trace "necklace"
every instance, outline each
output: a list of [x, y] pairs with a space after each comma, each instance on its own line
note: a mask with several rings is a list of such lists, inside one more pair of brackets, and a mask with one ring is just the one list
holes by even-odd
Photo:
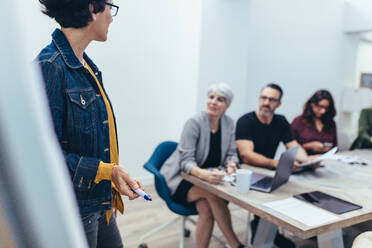
[[216, 120], [209, 120], [210, 124], [209, 122], [210, 129], [212, 133], [216, 133], [218, 129], [219, 125], [218, 119], [214, 119]]
[[218, 127], [214, 128], [210, 128], [211, 132], [214, 134], [218, 131]]

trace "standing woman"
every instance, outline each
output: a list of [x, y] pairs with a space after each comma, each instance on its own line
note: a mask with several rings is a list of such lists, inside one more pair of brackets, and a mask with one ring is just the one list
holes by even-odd
[[199, 217], [196, 230], [196, 246], [201, 248], [208, 247], [209, 242], [211, 237], [215, 220], [232, 248], [242, 247], [233, 230], [231, 220], [231, 216], [225, 200], [216, 196], [189, 182], [182, 179], [181, 174], [182, 171], [214, 184], [219, 183], [225, 174], [216, 169], [212, 169], [221, 165], [230, 173], [236, 171], [238, 160], [236, 150], [234, 128], [234, 123], [232, 119], [224, 114], [232, 102], [233, 94], [230, 88], [227, 84], [221, 83], [215, 85], [211, 85], [208, 90], [208, 97], [205, 111], [189, 119], [185, 124], [179, 144], [176, 150], [162, 167], [161, 172], [165, 177], [173, 199], [177, 202], [188, 207], [196, 207]]
[[102, 83], [102, 76], [97, 67], [84, 51], [92, 41], [106, 41], [109, 26], [118, 10], [118, 6], [114, 5], [111, 0], [39, 0], [43, 7], [43, 13], [56, 20], [60, 25], [62, 29], [56, 29], [52, 35], [52, 42], [41, 51], [37, 58], [45, 82], [45, 86], [56, 134], [63, 152], [71, 178], [89, 246], [94, 247], [123, 247], [121, 237], [117, 227], [115, 219], [112, 215], [112, 210], [118, 210], [123, 213], [123, 202], [120, 195], [125, 195], [132, 199], [139, 197], [132, 191], [142, 186], [137, 181], [132, 179], [124, 168], [118, 166], [119, 162], [115, 117], [110, 101]]
[[336, 125], [334, 119], [336, 112], [333, 98], [329, 91], [325, 90], [317, 90], [307, 101], [304, 106], [303, 114], [294, 119], [291, 124], [293, 136], [303, 147], [309, 155], [319, 154], [326, 152], [336, 145], [337, 147], [337, 136]]

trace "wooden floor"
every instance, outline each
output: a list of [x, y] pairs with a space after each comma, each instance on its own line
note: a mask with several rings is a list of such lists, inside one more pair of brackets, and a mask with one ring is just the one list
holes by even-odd
[[[169, 210], [163, 200], [156, 193], [154, 186], [146, 186], [146, 190], [153, 198], [153, 202], [148, 202], [143, 199], [138, 199], [131, 201], [124, 199], [125, 203], [125, 212], [123, 216], [119, 214], [117, 220], [120, 231], [126, 248], [137, 248], [140, 243], [140, 238], [143, 234], [164, 223], [178, 217]], [[181, 231], [181, 222], [178, 221], [143, 241], [148, 245], [148, 248], [177, 248]], [[229, 207], [231, 212], [234, 230], [242, 243], [245, 239], [246, 227], [248, 212], [231, 203], [230, 202]], [[353, 239], [361, 231], [356, 228], [350, 228], [344, 231], [344, 236], [345, 248], [350, 247]], [[185, 248], [190, 248], [195, 247], [195, 229], [193, 224], [189, 222], [187, 226], [191, 231], [191, 236], [185, 239]], [[298, 247], [303, 248], [317, 247], [315, 239], [307, 240], [301, 240], [291, 237], [295, 241]], [[221, 248], [224, 246], [212, 238], [209, 248]], [[225, 242], [226, 241], [216, 225], [214, 226], [214, 234], [219, 238]], [[197, 216], [192, 218], [196, 220]]]

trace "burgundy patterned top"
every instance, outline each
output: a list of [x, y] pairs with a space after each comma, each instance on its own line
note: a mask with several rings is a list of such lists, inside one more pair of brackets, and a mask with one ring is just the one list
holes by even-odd
[[[303, 116], [298, 116], [292, 121], [291, 126], [293, 136], [298, 142], [300, 145], [313, 141], [318, 141], [323, 143], [328, 142], [326, 143], [331, 143], [334, 145], [332, 146], [337, 146], [337, 138], [336, 125], [334, 122], [332, 128], [326, 132], [322, 131], [320, 132], [316, 129], [315, 124], [309, 124], [301, 117]], [[315, 154], [314, 152], [310, 150], [306, 150], [309, 155], [311, 155]]]

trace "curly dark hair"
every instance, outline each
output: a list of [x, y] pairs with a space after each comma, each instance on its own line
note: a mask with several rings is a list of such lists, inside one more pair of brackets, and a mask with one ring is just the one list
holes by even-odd
[[334, 105], [334, 101], [332, 96], [330, 92], [326, 90], [318, 90], [308, 99], [304, 106], [303, 112], [302, 114], [302, 118], [305, 123], [305, 124], [309, 125], [313, 124], [315, 115], [312, 109], [311, 103], [312, 104], [317, 104], [322, 100], [326, 100], [329, 102], [329, 106], [326, 112], [321, 118], [321, 120], [324, 126], [323, 130], [326, 132], [334, 128], [335, 124], [334, 120], [333, 120], [336, 114], [336, 110]]
[[103, 12], [105, 8], [105, 0], [39, 0], [39, 1], [43, 7], [42, 12], [50, 17], [55, 19], [62, 27], [69, 28], [67, 27], [76, 28], [81, 28], [87, 26], [90, 21], [92, 21], [92, 16], [89, 9], [89, 5], [91, 4], [93, 8], [93, 13]]

